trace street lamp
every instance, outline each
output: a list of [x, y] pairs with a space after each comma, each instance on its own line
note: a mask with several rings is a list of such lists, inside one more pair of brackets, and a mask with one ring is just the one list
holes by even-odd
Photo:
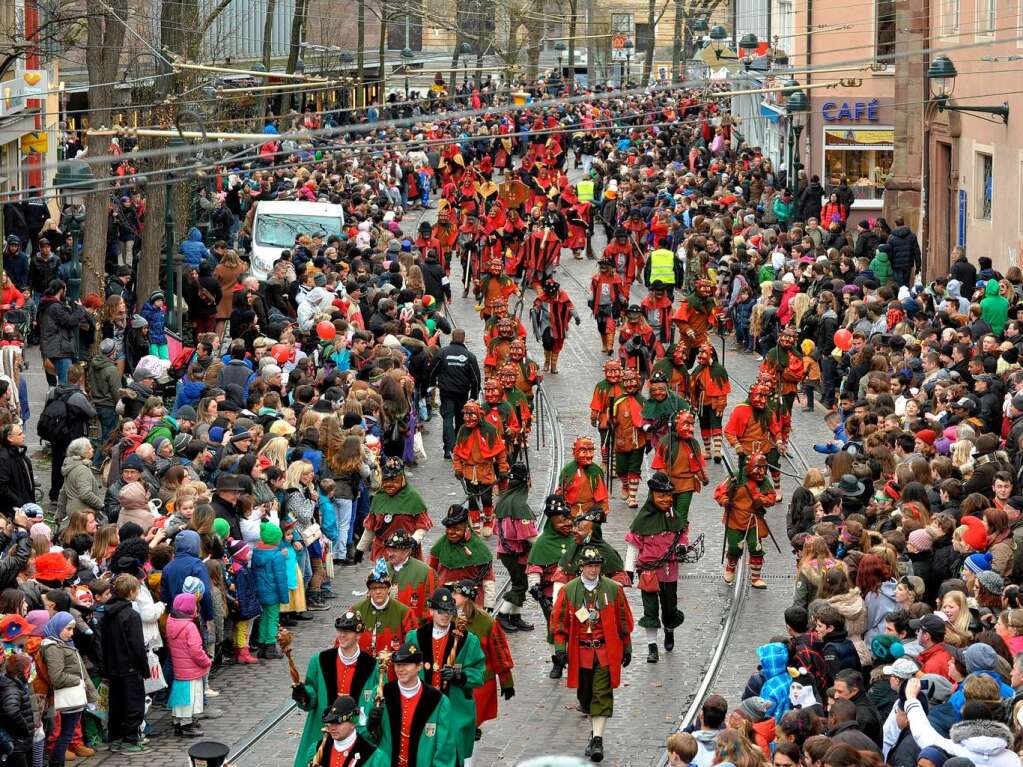
[[753, 72], [762, 75], [769, 73], [771, 68], [771, 60], [766, 56], [757, 56], [747, 60], [745, 65], [748, 72]]
[[927, 71], [927, 77], [931, 84], [932, 98], [940, 112], [949, 111], [999, 115], [1007, 126], [1009, 114], [1009, 106], [1007, 102], [997, 106], [954, 106], [950, 104], [951, 97], [954, 87], [957, 71], [953, 63], [947, 56], [939, 55], [932, 60]]
[[83, 160], [70, 160], [59, 167], [54, 179], [54, 186], [61, 191], [71, 209], [69, 226], [72, 238], [71, 259], [66, 270], [68, 278], [67, 283], [67, 296], [72, 301], [80, 299], [81, 293], [82, 270], [78, 255], [78, 248], [81, 225], [85, 217], [84, 207], [86, 194], [92, 191], [95, 185], [95, 175], [90, 165]]
[[631, 79], [631, 60], [634, 48], [634, 42], [630, 39], [625, 41], [624, 48], [626, 55], [626, 86]]
[[558, 66], [558, 73], [559, 79], [564, 77], [563, 63], [562, 62], [564, 52], [568, 49], [565, 43], [559, 40], [555, 43], [554, 48], [557, 56]]
[[410, 97], [409, 80], [409, 68], [411, 61], [415, 56], [415, 54], [410, 47], [404, 47], [401, 52], [400, 55], [403, 61], [404, 73], [405, 100], [408, 101]]
[[753, 52], [757, 50], [759, 46], [759, 41], [756, 35], [751, 33], [745, 33], [740, 39], [738, 46], [740, 52], [740, 56], [748, 60], [749, 60]]
[[709, 36], [712, 41], [721, 42], [728, 38], [727, 30], [722, 25], [716, 25], [710, 29]]
[[472, 45], [467, 42], [463, 42], [460, 47], [460, 57], [462, 61], [463, 75], [463, 88], [467, 87], [468, 80], [467, 69], [467, 63], [468, 57], [472, 54], [473, 50]]
[[798, 159], [800, 135], [803, 129], [805, 120], [809, 112], [809, 100], [802, 90], [798, 89], [789, 93], [786, 105], [786, 113], [790, 129], [788, 141], [789, 155], [789, 188], [794, 197], [797, 192], [797, 185], [796, 176], [802, 165]]

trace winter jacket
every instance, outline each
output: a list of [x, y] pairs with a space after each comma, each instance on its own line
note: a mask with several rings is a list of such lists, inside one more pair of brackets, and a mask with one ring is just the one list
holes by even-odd
[[131, 602], [115, 596], [105, 607], [101, 636], [101, 644], [104, 669], [107, 676], [122, 677], [137, 675], [148, 677], [149, 671], [141, 618], [134, 609]]
[[978, 276], [976, 267], [967, 260], [965, 256], [961, 256], [950, 266], [950, 277], [967, 286], [971, 291], [977, 282]]
[[158, 438], [163, 437], [172, 441], [180, 430], [177, 420], [173, 416], [165, 415], [157, 424], [152, 427], [146, 436], [146, 442], [150, 444], [154, 444]]
[[892, 277], [892, 269], [888, 254], [885, 250], [878, 249], [870, 263], [869, 268], [874, 274], [880, 284], [886, 284]]
[[782, 717], [791, 707], [789, 692], [792, 683], [792, 679], [787, 670], [788, 650], [785, 645], [778, 643], [769, 643], [757, 648], [757, 654], [760, 661], [760, 669], [764, 676], [764, 681], [759, 693], [761, 697], [771, 702], [772, 706], [767, 712], [767, 716], [779, 721]]
[[107, 355], [97, 354], [91, 358], [88, 375], [88, 386], [93, 405], [97, 407], [114, 408], [117, 402], [121, 385], [121, 376], [116, 365]]
[[167, 642], [172, 661], [174, 678], [177, 681], [189, 681], [201, 679], [212, 665], [212, 659], [206, 654], [200, 633], [193, 617], [177, 617], [173, 613], [167, 620], [166, 626]]
[[14, 518], [14, 508], [35, 500], [35, 483], [32, 463], [25, 447], [8, 446], [0, 446], [0, 514], [10, 519]]
[[861, 751], [868, 750], [880, 753], [880, 748], [874, 741], [859, 729], [856, 721], [847, 721], [840, 724], [831, 730], [830, 736], [833, 742], [846, 744]]
[[277, 604], [287, 604], [289, 599], [285, 552], [275, 546], [269, 547], [263, 544], [259, 544], [254, 548], [252, 556], [252, 569], [255, 576], [257, 594], [261, 605], [266, 606]]
[[75, 336], [79, 326], [86, 317], [84, 310], [81, 306], [70, 306], [50, 296], [45, 296], [41, 299], [38, 314], [38, 326], [40, 342], [40, 351], [44, 359], [71, 358], [75, 356]]
[[166, 308], [160, 309], [153, 304], [151, 300], [147, 300], [139, 311], [140, 315], [146, 319], [149, 324], [149, 335], [150, 343], [158, 345], [162, 345], [167, 343], [167, 339], [165, 329], [167, 312]]
[[1007, 300], [998, 293], [999, 285], [997, 280], [992, 279], [987, 282], [985, 290], [985, 297], [980, 301], [981, 313], [981, 319], [990, 326], [993, 333], [997, 336], [1001, 336], [1008, 318], [1009, 304]]
[[0, 551], [4, 552], [0, 560], [0, 590], [12, 587], [19, 587], [17, 580], [17, 575], [26, 565], [32, 553], [32, 540], [27, 534], [19, 533], [12, 547], [11, 540], [5, 533], [0, 533]]
[[217, 387], [226, 389], [228, 385], [234, 383], [241, 387], [245, 397], [247, 398], [249, 385], [255, 378], [255, 374], [251, 365], [247, 360], [241, 360], [231, 359], [219, 372]]
[[717, 740], [721, 730], [696, 730], [692, 734], [698, 745], [698, 752], [691, 763], [697, 767], [710, 767], [714, 762]]
[[261, 608], [255, 576], [250, 566], [237, 566], [232, 575], [235, 588], [234, 595], [235, 599], [234, 612], [235, 617], [240, 620], [251, 620], [260, 614]]
[[175, 401], [174, 408], [175, 412], [181, 407], [185, 405], [196, 406], [206, 392], [207, 386], [203, 380], [192, 380], [186, 376], [181, 379]]
[[200, 552], [200, 537], [194, 530], [183, 530], [174, 538], [174, 559], [164, 568], [161, 580], [161, 600], [166, 604], [173, 604], [173, 598], [182, 592], [185, 579], [191, 575], [197, 577], [204, 585], [204, 592], [199, 605], [203, 621], [212, 621], [215, 616], [211, 585], [206, 568], [199, 556]]
[[241, 540], [241, 533], [237, 509], [235, 505], [230, 503], [220, 495], [214, 495], [211, 502], [217, 518], [223, 519], [227, 521], [230, 527], [230, 533], [231, 537]]
[[95, 471], [90, 461], [78, 456], [68, 455], [65, 459], [61, 470], [64, 477], [64, 484], [60, 492], [59, 503], [68, 517], [73, 511], [87, 511], [102, 512], [104, 504], [104, 489], [101, 480]]
[[14, 746], [14, 753], [30, 753], [32, 746], [35, 727], [30, 688], [27, 683], [4, 674], [0, 676], [0, 728], [10, 736]]
[[899, 609], [894, 597], [897, 584], [896, 580], [890, 580], [881, 584], [878, 591], [868, 593], [864, 598], [866, 609], [866, 627], [863, 633], [864, 643], [869, 647], [874, 637], [885, 632], [885, 615], [890, 612]]
[[155, 601], [151, 592], [145, 581], [143, 581], [136, 599], [132, 601], [132, 606], [139, 615], [142, 621], [143, 639], [148, 649], [156, 649], [164, 646], [160, 630], [160, 619], [164, 614], [165, 606], [163, 602]]
[[915, 270], [919, 273], [921, 266], [921, 253], [919, 243], [915, 234], [906, 226], [901, 226], [894, 229], [888, 239], [888, 250], [893, 269], [903, 271]]
[[832, 681], [838, 672], [847, 669], [852, 669], [858, 672], [862, 671], [862, 665], [858, 651], [844, 630], [834, 630], [824, 638], [828, 639], [821, 651]]
[[799, 196], [799, 208], [800, 218], [805, 221], [810, 218], [820, 219], [822, 204], [822, 200], [824, 193], [822, 186], [818, 183], [810, 182]]
[[444, 271], [443, 266], [434, 258], [429, 258], [421, 266], [425, 293], [432, 296], [439, 306], [444, 306], [451, 298], [451, 290], [448, 278]]
[[465, 397], [473, 400], [479, 395], [481, 378], [477, 359], [462, 343], [450, 342], [438, 355], [431, 377], [440, 390], [441, 394], [451, 397]]
[[180, 245], [179, 250], [190, 268], [198, 269], [204, 260], [211, 262], [211, 266], [215, 264], [215, 260], [212, 256], [202, 240], [202, 234], [198, 228], [192, 227], [189, 231], [187, 237]]
[[[963, 296], [961, 292], [964, 284], [956, 279], [950, 279], [946, 286], [946, 295], [945, 302], [952, 305], [948, 311], [965, 316], [969, 315], [970, 302], [968, 298]], [[969, 284], [968, 290], [972, 290], [972, 284]]]
[[26, 290], [29, 280], [29, 259], [26, 253], [21, 250], [15, 255], [11, 255], [6, 247], [3, 254], [3, 269], [4, 273], [8, 274], [15, 286], [22, 290]]
[[85, 683], [87, 699], [89, 703], [95, 702], [98, 698], [97, 692], [84, 666], [84, 662], [79, 652], [73, 645], [51, 639], [44, 639], [41, 645], [41, 652], [45, 665], [51, 689], [55, 690], [75, 687], [81, 682]]
[[120, 505], [120, 511], [117, 518], [117, 523], [119, 528], [130, 522], [139, 525], [145, 534], [152, 526], [154, 517], [148, 506], [148, 500], [145, 488], [140, 482], [131, 482], [120, 489], [118, 496], [118, 501]]
[[910, 699], [904, 706], [913, 736], [921, 748], [936, 746], [952, 756], [963, 757], [972, 761], [975, 767], [1019, 767], [1020, 759], [1011, 749], [1013, 738], [1012, 732], [1005, 724], [992, 720], [973, 720], [960, 722], [952, 726], [949, 739], [941, 737], [929, 722], [919, 701]]
[[57, 255], [51, 252], [50, 256], [46, 259], [40, 259], [37, 255], [31, 258], [29, 266], [29, 287], [34, 293], [43, 294], [52, 280], [57, 278], [61, 262]]

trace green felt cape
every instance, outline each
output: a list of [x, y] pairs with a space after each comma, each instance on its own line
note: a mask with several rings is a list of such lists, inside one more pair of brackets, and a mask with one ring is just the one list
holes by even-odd
[[[583, 472], [589, 481], [592, 489], [596, 489], [604, 474], [603, 470], [599, 464], [594, 462], [584, 468]], [[559, 486], [564, 487], [574, 478], [579, 467], [575, 460], [570, 460], [565, 464], [560, 473], [559, 478]]]
[[574, 545], [574, 539], [572, 535], [560, 535], [554, 530], [553, 526], [548, 524], [541, 533], [533, 544], [528, 555], [528, 564], [545, 567], [558, 563], [566, 553], [568, 549]]
[[589, 546], [597, 548], [604, 557], [604, 562], [601, 566], [601, 574], [609, 577], [624, 570], [624, 563], [617, 551], [608, 542], [592, 537], [588, 542], [581, 544], [577, 543], [573, 540], [562, 557], [558, 564], [561, 569], [572, 577], [577, 575], [579, 568], [578, 559], [584, 547]]
[[647, 399], [643, 405], [642, 418], [653, 421], [670, 418], [680, 412], [690, 412], [692, 407], [689, 401], [670, 391], [668, 396], [663, 400], [659, 402], [651, 398]]
[[428, 510], [419, 492], [407, 483], [395, 496], [389, 496], [386, 492], [380, 491], [374, 493], [371, 503], [370, 513], [380, 515], [405, 515], [414, 516]]
[[686, 295], [684, 299], [690, 308], [694, 311], [705, 314], [709, 314], [713, 309], [715, 305], [713, 296], [709, 297], [702, 297], [694, 291]]
[[507, 518], [533, 521], [535, 516], [528, 504], [529, 484], [524, 481], [510, 481], [507, 490], [501, 494], [495, 508], [495, 515], [498, 520]]
[[[669, 433], [660, 439], [659, 446], [663, 448], [665, 453], [665, 463], [667, 464], [664, 469], [665, 473], [670, 473], [671, 468], [674, 464], [678, 454], [678, 449], [683, 440], [674, 433]], [[694, 456], [700, 455], [702, 449], [698, 441], [694, 437], [687, 440], [686, 439]]]
[[648, 500], [640, 509], [634, 518], [630, 527], [630, 532], [639, 535], [653, 535], [666, 532], [676, 533], [685, 528], [685, 521], [675, 514], [669, 516], [660, 511]]
[[492, 563], [494, 555], [481, 536], [473, 534], [469, 540], [456, 544], [451, 543], [446, 536], [439, 539], [432, 547], [430, 551], [445, 568], [452, 569], [458, 569], [471, 566]]

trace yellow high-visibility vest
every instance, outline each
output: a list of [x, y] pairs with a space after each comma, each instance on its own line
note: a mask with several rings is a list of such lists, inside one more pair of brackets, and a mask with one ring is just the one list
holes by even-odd
[[592, 202], [594, 198], [594, 184], [592, 180], [585, 179], [578, 182], [576, 186], [577, 192], [577, 196], [580, 202]]
[[656, 282], [660, 282], [671, 287], [675, 285], [675, 275], [674, 264], [675, 256], [672, 251], [663, 248], [659, 248], [651, 252], [650, 257], [650, 276], [649, 280], [651, 285]]

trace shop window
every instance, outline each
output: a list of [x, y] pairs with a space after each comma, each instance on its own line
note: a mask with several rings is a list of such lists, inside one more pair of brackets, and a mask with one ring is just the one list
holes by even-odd
[[940, 4], [941, 28], [943, 36], [955, 36], [959, 34], [960, 28], [960, 0], [939, 0]]
[[829, 190], [839, 184], [842, 177], [846, 178], [857, 199], [866, 200], [878, 200], [882, 198], [885, 181], [892, 165], [894, 146], [894, 130], [890, 128], [834, 128], [824, 128], [824, 161], [826, 182]]
[[[896, 26], [896, 9], [895, 0], [875, 0], [875, 13], [876, 17], [875, 34], [875, 43], [876, 55], [879, 59], [883, 57], [890, 56], [895, 52]], [[894, 62], [885, 60], [886, 65], [893, 66]]]
[[997, 0], [976, 0], [977, 4], [977, 35], [992, 36], [995, 34], [997, 23]]
[[993, 155], [983, 152], [977, 152], [975, 176], [977, 189], [976, 195], [979, 202], [976, 208], [978, 220], [991, 220], [992, 214], [993, 192]]

